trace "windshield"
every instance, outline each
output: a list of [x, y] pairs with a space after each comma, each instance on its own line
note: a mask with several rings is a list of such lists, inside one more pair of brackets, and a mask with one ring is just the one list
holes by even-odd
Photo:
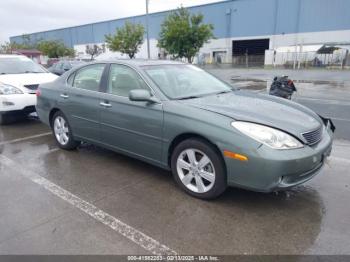
[[42, 67], [34, 62], [30, 59], [25, 57], [6, 57], [1, 58], [0, 56], [0, 74], [14, 74], [35, 73], [46, 73], [47, 71]]
[[147, 66], [143, 68], [148, 75], [158, 86], [164, 93], [168, 97], [171, 99], [182, 99], [199, 97], [207, 95], [225, 92], [229, 92], [233, 89], [229, 85], [221, 81], [198, 67], [191, 65], [159, 65], [155, 66]]

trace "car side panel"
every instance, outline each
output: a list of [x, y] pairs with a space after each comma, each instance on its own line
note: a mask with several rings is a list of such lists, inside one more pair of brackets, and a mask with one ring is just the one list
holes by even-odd
[[72, 87], [67, 87], [69, 88], [64, 88], [64, 92], [61, 94], [65, 94], [69, 96], [68, 98], [62, 98], [60, 95], [58, 104], [59, 108], [62, 108], [69, 122], [75, 136], [82, 139], [87, 139], [99, 141], [100, 137], [100, 118], [101, 108], [99, 104], [101, 99], [102, 93], [98, 92], [93, 92], [85, 90]]
[[162, 104], [143, 102], [134, 102], [129, 100], [129, 98], [116, 96], [109, 94], [105, 94], [103, 101], [110, 103], [111, 107], [102, 109], [101, 116], [101, 141], [114, 147], [119, 150], [131, 153], [144, 158], [153, 162], [161, 163], [162, 142], [163, 130], [163, 111]]
[[[94, 141], [98, 141], [100, 132], [100, 104], [99, 106], [100, 98], [104, 93], [87, 91], [71, 87], [62, 82], [53, 82], [55, 83], [44, 84], [39, 87], [41, 93], [37, 100], [36, 109], [40, 120], [50, 126], [50, 113], [53, 109], [57, 109], [63, 112], [63, 113], [67, 118], [75, 137], [79, 139], [88, 139]], [[62, 96], [67, 96], [66, 98]]]
[[232, 119], [228, 117], [208, 111], [188, 106], [180, 102], [174, 101], [166, 101], [164, 104], [164, 135], [163, 158], [163, 163], [168, 163], [169, 151], [172, 141], [177, 137], [183, 134], [193, 134], [203, 137], [216, 146], [222, 156], [224, 150], [229, 150], [236, 153], [248, 152], [253, 155], [261, 144], [252, 139], [248, 140], [242, 134], [235, 131], [231, 126]]
[[[64, 88], [60, 83], [54, 82], [52, 83], [48, 83], [40, 85], [39, 88], [40, 96], [37, 97], [36, 111], [41, 121], [49, 126], [50, 126], [50, 121], [49, 117], [52, 110], [59, 107], [58, 102], [58, 98], [61, 91], [62, 93], [62, 88]], [[64, 113], [66, 112], [60, 108], [63, 112]]]

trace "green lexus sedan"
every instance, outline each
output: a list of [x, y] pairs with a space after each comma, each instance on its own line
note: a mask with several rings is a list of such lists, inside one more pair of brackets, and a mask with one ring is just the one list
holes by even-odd
[[320, 170], [331, 151], [334, 128], [331, 120], [323, 118], [302, 105], [280, 98], [238, 90], [195, 66], [178, 62], [141, 60], [116, 60], [86, 64], [66, 73], [55, 81], [40, 85], [37, 94], [37, 112], [41, 120], [51, 127], [59, 147], [68, 150], [74, 149], [83, 141], [113, 150], [172, 171], [175, 180], [182, 189], [193, 196], [204, 199], [212, 199], [223, 193], [228, 185], [261, 192], [268, 192], [286, 189], [303, 183], [315, 176]]

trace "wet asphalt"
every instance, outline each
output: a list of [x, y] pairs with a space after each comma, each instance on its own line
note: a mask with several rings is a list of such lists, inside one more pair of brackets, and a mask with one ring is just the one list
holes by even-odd
[[[28, 178], [27, 173], [33, 173], [60, 187], [81, 199], [94, 205], [105, 212], [180, 254], [350, 254], [350, 143], [349, 132], [342, 133], [342, 126], [337, 134], [332, 154], [321, 173], [308, 183], [285, 192], [266, 194], [231, 188], [215, 201], [203, 201], [190, 197], [177, 188], [170, 173], [147, 164], [89, 144], [83, 144], [75, 151], [63, 151], [58, 148], [48, 128], [35, 119], [29, 119], [18, 123], [0, 127], [0, 254], [151, 254], [148, 250], [102, 223]], [[325, 111], [341, 118], [350, 118], [348, 108], [339, 108], [326, 104], [330, 108]], [[300, 89], [304, 95], [298, 98], [312, 96], [313, 89], [306, 86]], [[335, 101], [342, 102], [347, 95], [345, 90]], [[251, 88], [253, 92], [263, 92], [257, 88]], [[316, 83], [316, 89], [325, 87]], [[350, 121], [343, 123], [349, 129]]]

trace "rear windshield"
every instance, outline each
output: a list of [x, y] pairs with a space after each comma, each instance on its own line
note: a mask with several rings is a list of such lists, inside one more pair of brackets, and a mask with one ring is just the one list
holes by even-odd
[[30, 59], [25, 57], [5, 57], [1, 58], [0, 56], [0, 74], [14, 74], [35, 73], [44, 73], [48, 72], [41, 66], [37, 64]]

